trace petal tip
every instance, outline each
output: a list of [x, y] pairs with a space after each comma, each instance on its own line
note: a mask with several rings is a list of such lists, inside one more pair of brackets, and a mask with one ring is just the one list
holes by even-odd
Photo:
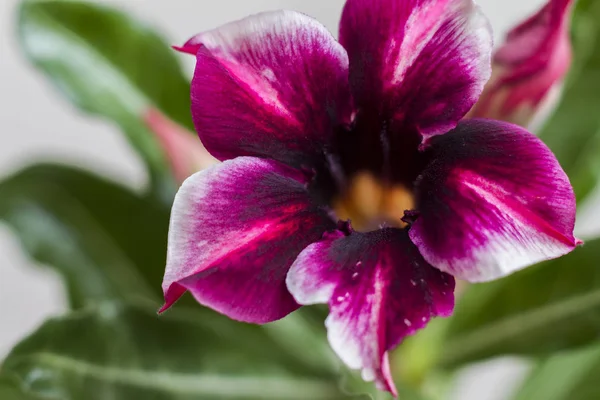
[[174, 282], [167, 287], [164, 291], [164, 299], [165, 301], [162, 307], [158, 310], [157, 314], [161, 314], [170, 308], [173, 304], [179, 300], [187, 290], [187, 289], [178, 283]]
[[382, 381], [381, 384], [383, 385], [382, 389], [391, 393], [394, 399], [398, 399], [398, 392], [392, 377], [389, 360], [389, 353], [386, 351], [382, 357], [381, 366]]
[[165, 302], [157, 312], [158, 315], [160, 315], [164, 313], [165, 311], [169, 309], [172, 304]]
[[196, 55], [200, 47], [201, 46], [194, 46], [189, 44], [189, 42], [181, 46], [176, 45], [172, 45], [171, 48], [179, 52], [192, 55]]

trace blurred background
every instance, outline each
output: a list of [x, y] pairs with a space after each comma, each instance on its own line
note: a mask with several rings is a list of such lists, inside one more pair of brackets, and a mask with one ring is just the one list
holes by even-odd
[[[49, 85], [48, 81], [27, 62], [18, 47], [15, 36], [16, 10], [19, 0], [1, 0], [0, 5], [1, 52], [0, 95], [0, 176], [5, 176], [35, 161], [46, 160], [63, 162], [89, 170], [139, 190], [145, 187], [148, 178], [139, 158], [116, 127], [102, 120], [83, 115], [77, 111]], [[64, 312], [67, 307], [60, 280], [50, 269], [38, 268], [22, 250], [16, 238], [6, 226], [0, 225], [0, 360], [25, 335], [37, 328], [47, 317]], [[343, 0], [221, 0], [217, 1], [177, 0], [100, 0], [96, 3], [108, 4], [128, 11], [166, 35], [172, 43], [181, 43], [193, 34], [260, 11], [284, 8], [298, 10], [314, 17], [325, 24], [331, 31], [336, 31]], [[456, 400], [480, 399], [484, 400], [503, 399], [523, 374], [523, 363], [505, 359], [472, 368], [460, 378], [454, 396]], [[494, 27], [496, 41], [500, 40], [507, 29], [542, 5], [543, 0], [478, 0]], [[581, 236], [600, 232], [600, 215], [595, 211], [596, 207], [580, 210], [577, 231]], [[192, 57], [184, 59], [191, 75]], [[600, 205], [600, 197], [595, 192], [593, 204]]]

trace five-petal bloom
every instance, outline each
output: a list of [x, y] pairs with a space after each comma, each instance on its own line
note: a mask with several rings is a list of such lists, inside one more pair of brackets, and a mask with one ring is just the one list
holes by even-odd
[[386, 353], [436, 315], [449, 316], [454, 306], [454, 277], [478, 282], [500, 277], [536, 262], [566, 254], [578, 244], [572, 233], [575, 219], [575, 198], [568, 180], [552, 153], [539, 139], [518, 126], [490, 120], [461, 120], [477, 100], [490, 74], [491, 35], [488, 23], [471, 0], [348, 0], [342, 16], [339, 44], [321, 24], [302, 14], [284, 11], [260, 14], [194, 37], [179, 49], [198, 57], [191, 90], [193, 119], [199, 136], [210, 153], [224, 162], [186, 179], [176, 197], [172, 213], [164, 288], [166, 309], [188, 290], [201, 303], [240, 321], [264, 323], [281, 318], [305, 304], [327, 303], [331, 310], [326, 322], [331, 346], [350, 367], [361, 369], [364, 379], [374, 379], [380, 388], [395, 393]]
[[468, 116], [492, 118], [507, 121], [529, 127], [539, 126], [557, 103], [564, 78], [570, 67], [572, 58], [569, 34], [570, 11], [573, 0], [550, 0], [540, 11], [511, 30], [508, 34], [505, 42], [493, 56], [493, 74], [477, 104], [470, 112]]

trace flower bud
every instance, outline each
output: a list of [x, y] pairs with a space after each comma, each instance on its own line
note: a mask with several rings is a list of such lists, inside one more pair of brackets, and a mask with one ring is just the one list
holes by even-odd
[[572, 58], [569, 31], [570, 14], [572, 0], [550, 0], [540, 11], [511, 30], [508, 34], [504, 44], [494, 53], [492, 76], [477, 103], [469, 113], [467, 117], [481, 117], [507, 121], [526, 127], [539, 126], [553, 109], [559, 98], [564, 78], [570, 67]]
[[218, 162], [218, 161], [208, 153], [195, 133], [190, 132], [175, 123], [159, 111], [155, 109], [149, 109], [144, 116], [144, 120], [149, 129], [155, 134], [160, 144], [171, 167], [174, 177], [180, 184], [189, 176]]

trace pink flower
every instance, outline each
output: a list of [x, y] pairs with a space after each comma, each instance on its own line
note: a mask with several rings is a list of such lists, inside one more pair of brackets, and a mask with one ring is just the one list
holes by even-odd
[[470, 117], [483, 117], [503, 120], [524, 126], [539, 125], [554, 107], [558, 101], [564, 78], [571, 64], [571, 47], [569, 35], [569, 20], [572, 0], [550, 0], [540, 11], [510, 31], [507, 36], [506, 41], [493, 56], [493, 74], [477, 104], [469, 114]]
[[196, 36], [179, 49], [198, 58], [191, 89], [193, 119], [199, 135], [211, 155], [224, 162], [194, 175], [183, 183], [174, 203], [169, 238], [167, 265], [164, 280], [165, 310], [188, 290], [200, 303], [240, 321], [264, 323], [281, 318], [305, 304], [327, 303], [331, 310], [326, 322], [330, 343], [342, 360], [381, 388], [396, 393], [389, 369], [387, 352], [434, 317], [451, 315], [454, 303], [454, 277], [474, 282], [496, 279], [536, 262], [569, 253], [579, 242], [573, 235], [576, 202], [568, 179], [549, 149], [535, 136], [516, 125], [490, 120], [461, 120], [477, 100], [490, 74], [491, 36], [488, 22], [471, 0], [347, 0], [342, 19], [339, 44], [320, 23], [302, 14], [286, 11], [263, 13]]

